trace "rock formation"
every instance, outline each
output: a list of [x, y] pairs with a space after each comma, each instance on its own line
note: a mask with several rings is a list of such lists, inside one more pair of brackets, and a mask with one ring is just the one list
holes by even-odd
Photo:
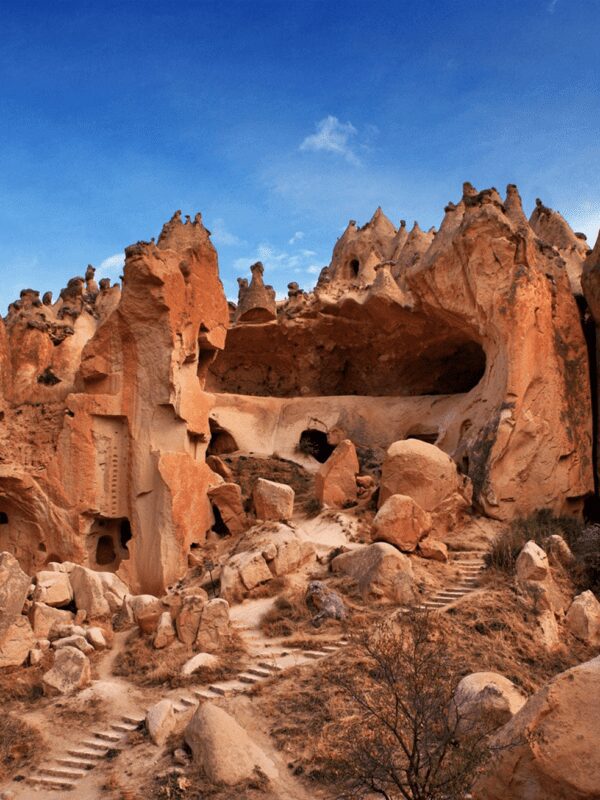
[[[450, 456], [472, 489], [475, 508], [493, 518], [510, 519], [542, 507], [577, 516], [593, 486], [591, 455], [592, 423], [587, 351], [572, 287], [588, 248], [560, 216], [539, 205], [528, 223], [515, 187], [510, 186], [504, 202], [494, 189], [478, 192], [466, 183], [460, 203], [448, 205], [440, 231], [396, 228], [380, 209], [362, 229], [352, 221], [334, 248], [332, 260], [312, 293], [291, 285], [288, 299], [277, 302], [260, 263], [252, 267], [252, 282], [242, 281], [233, 320], [218, 276], [217, 255], [199, 215], [183, 222], [179, 211], [164, 227], [157, 242], [140, 242], [127, 248], [122, 287], [95, 278], [93, 267], [69, 281], [57, 300], [25, 288], [0, 326], [0, 551], [8, 550], [30, 574], [52, 561], [71, 561], [101, 572], [118, 572], [132, 592], [160, 594], [186, 570], [191, 547], [201, 548], [212, 525], [243, 531], [247, 523], [238, 490], [221, 488], [228, 467], [210, 468], [205, 461], [238, 450], [262, 456], [280, 455], [316, 470], [346, 438], [356, 445], [361, 475], [344, 489], [340, 505], [371, 497], [385, 452], [395, 442], [413, 438]], [[598, 245], [587, 261], [584, 287], [594, 314]]]

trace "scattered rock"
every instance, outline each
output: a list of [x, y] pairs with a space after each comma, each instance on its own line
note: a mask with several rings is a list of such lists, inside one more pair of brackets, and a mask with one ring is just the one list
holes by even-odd
[[108, 645], [105, 635], [102, 629], [98, 627], [92, 626], [86, 630], [86, 638], [96, 651], [100, 651], [105, 650]]
[[240, 486], [232, 482], [228, 482], [219, 485], [208, 490], [208, 495], [213, 506], [217, 508], [222, 521], [231, 535], [243, 533], [248, 526], [248, 520], [243, 506], [242, 495]]
[[315, 490], [318, 501], [323, 505], [340, 508], [355, 504], [357, 500], [357, 485], [356, 478], [360, 468], [354, 444], [351, 440], [346, 439], [339, 444], [319, 469], [315, 477]]
[[330, 562], [333, 572], [348, 575], [356, 580], [360, 592], [364, 599], [384, 599], [403, 604], [411, 604], [415, 599], [414, 579], [410, 559], [390, 544], [381, 542], [358, 548], [337, 556]]
[[44, 695], [51, 696], [70, 694], [88, 685], [91, 681], [91, 667], [87, 656], [75, 647], [65, 646], [56, 651], [54, 663], [51, 669], [42, 676]]
[[24, 663], [36, 640], [28, 619], [23, 616], [12, 616], [4, 615], [0, 623], [0, 667], [19, 666]]
[[160, 616], [154, 637], [153, 644], [156, 649], [161, 649], [166, 647], [174, 641], [176, 637], [176, 633], [170, 611], [165, 611]]
[[463, 678], [458, 685], [454, 696], [454, 700], [459, 716], [459, 729], [468, 730], [477, 725], [481, 725], [482, 730], [488, 732], [503, 725], [511, 719], [514, 714], [518, 712], [528, 699], [509, 679], [497, 673], [489, 672], [479, 672], [470, 674]]
[[550, 575], [550, 569], [547, 555], [542, 548], [537, 545], [532, 539], [525, 544], [518, 557], [516, 563], [516, 573], [518, 581], [522, 582], [529, 581], [543, 581]]
[[51, 607], [60, 607], [68, 605], [73, 600], [73, 592], [68, 574], [63, 572], [49, 571], [41, 571], [36, 574], [36, 586], [33, 597], [34, 601], [42, 602]]
[[194, 648], [210, 653], [217, 651], [223, 647], [231, 638], [231, 631], [229, 617], [229, 604], [222, 597], [208, 601], [203, 607]]
[[67, 610], [53, 608], [42, 603], [35, 602], [29, 614], [34, 633], [37, 638], [48, 638], [53, 628], [60, 625], [68, 625], [72, 623], [74, 619], [73, 613]]
[[446, 544], [430, 536], [428, 536], [419, 542], [418, 549], [419, 555], [426, 559], [438, 561], [444, 563], [448, 561], [448, 548]]
[[178, 640], [185, 644], [191, 645], [195, 642], [203, 609], [207, 602], [206, 597], [201, 595], [190, 595], [183, 598], [182, 604], [176, 619], [176, 629]]
[[107, 618], [111, 612], [110, 606], [105, 596], [104, 586], [99, 573], [76, 564], [69, 573], [69, 577], [73, 591], [76, 608], [85, 610], [89, 619], [100, 619]]
[[208, 701], [200, 705], [185, 730], [184, 737], [192, 752], [195, 765], [203, 770], [209, 780], [216, 784], [235, 785], [254, 777], [257, 768], [270, 779], [278, 777], [275, 765], [253, 741], [245, 730], [224, 710]]
[[389, 543], [406, 552], [413, 552], [431, 528], [431, 515], [426, 512], [409, 496], [396, 494], [390, 496], [380, 508], [373, 521], [374, 541], [380, 541]]
[[133, 616], [135, 622], [143, 633], [148, 634], [155, 632], [160, 618], [164, 610], [164, 606], [161, 600], [151, 595], [130, 595], [125, 598], [124, 602], [128, 604], [131, 609]]
[[81, 635], [72, 635], [64, 638], [57, 639], [53, 641], [53, 647], [57, 650], [63, 647], [74, 647], [78, 649], [83, 653], [88, 654], [94, 651], [94, 647]]
[[347, 615], [343, 599], [338, 593], [330, 589], [322, 581], [311, 581], [308, 586], [305, 598], [306, 603], [309, 609], [313, 614], [312, 624], [316, 627], [320, 627], [321, 623], [326, 619], [344, 620]]
[[544, 541], [544, 546], [551, 562], [556, 565], [561, 565], [564, 567], [569, 567], [574, 563], [575, 558], [569, 546], [562, 536], [557, 534], [553, 534]]
[[28, 594], [31, 581], [28, 575], [21, 569], [17, 560], [13, 555], [3, 551], [0, 555], [0, 622], [5, 618], [11, 618], [21, 613]]
[[219, 658], [211, 653], [202, 652], [197, 654], [184, 663], [181, 669], [181, 674], [187, 676], [192, 674], [202, 667], [209, 668], [216, 668], [219, 664]]
[[174, 729], [176, 722], [175, 713], [172, 701], [164, 698], [152, 706], [147, 710], [145, 723], [149, 736], [155, 745], [162, 746]]
[[292, 518], [294, 506], [294, 490], [289, 486], [264, 479], [259, 477], [254, 486], [253, 493], [253, 501], [257, 519], [266, 520], [286, 521]]
[[567, 612], [565, 621], [567, 627], [576, 637], [589, 644], [595, 646], [600, 645], [600, 604], [592, 591], [588, 590], [576, 596]]

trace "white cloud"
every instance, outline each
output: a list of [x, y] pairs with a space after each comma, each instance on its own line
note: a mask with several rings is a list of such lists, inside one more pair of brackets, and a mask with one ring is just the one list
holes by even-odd
[[245, 244], [242, 240], [228, 230], [224, 220], [220, 218], [215, 219], [210, 227], [212, 240], [215, 244], [223, 246], [235, 246]]
[[269, 243], [261, 243], [256, 248], [254, 252], [246, 257], [234, 259], [233, 268], [239, 276], [250, 279], [250, 266], [257, 261], [261, 261], [265, 268], [264, 280], [267, 284], [271, 283], [279, 290], [283, 291], [283, 287], [296, 275], [318, 275], [322, 267], [314, 264], [314, 256], [317, 255], [314, 251], [304, 250], [294, 253], [281, 250]]
[[123, 253], [117, 253], [103, 260], [99, 265], [97, 279], [105, 277], [114, 280], [120, 280], [124, 265], [124, 257]]
[[289, 239], [288, 244], [290, 244], [291, 245], [304, 238], [304, 232], [300, 231], [298, 231], [293, 234], [293, 236]]
[[300, 150], [309, 151], [321, 151], [333, 153], [344, 157], [348, 162], [357, 165], [361, 163], [351, 147], [351, 138], [357, 135], [357, 130], [350, 122], [342, 123], [334, 116], [330, 115], [316, 124], [317, 132], [306, 137], [300, 145]]

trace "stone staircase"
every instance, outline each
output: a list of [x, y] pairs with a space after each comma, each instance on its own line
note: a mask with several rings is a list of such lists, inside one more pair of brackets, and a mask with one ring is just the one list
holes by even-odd
[[[27, 783], [44, 789], [64, 792], [75, 789], [79, 781], [85, 777], [112, 751], [126, 747], [128, 735], [142, 727], [145, 720], [145, 711], [141, 709], [139, 713], [124, 715], [100, 729], [95, 729], [88, 735], [84, 733], [79, 743], [69, 747], [60, 755], [37, 769], [35, 773], [26, 778]], [[347, 639], [341, 638], [335, 642], [322, 645], [310, 650], [296, 650], [280, 646], [265, 645], [254, 654], [249, 666], [232, 679], [198, 687], [190, 687], [185, 690], [179, 689], [168, 694], [167, 698], [172, 700], [175, 713], [185, 713], [207, 700], [213, 700], [250, 691], [255, 685], [293, 667], [311, 663], [331, 655], [347, 644]]]
[[89, 735], [84, 734], [78, 744], [69, 746], [61, 756], [56, 758], [46, 766], [42, 766], [33, 774], [26, 779], [28, 783], [37, 785], [50, 790], [62, 791], [74, 789], [77, 782], [83, 777], [108, 755], [110, 751], [123, 745], [130, 733], [140, 728], [144, 721], [145, 717], [142, 713], [138, 714], [125, 715], [109, 723], [105, 728], [93, 730]]
[[484, 552], [480, 551], [459, 551], [452, 554], [449, 564], [459, 569], [459, 579], [446, 588], [439, 590], [418, 607], [423, 610], [443, 610], [459, 599], [478, 588], [481, 574], [485, 567]]

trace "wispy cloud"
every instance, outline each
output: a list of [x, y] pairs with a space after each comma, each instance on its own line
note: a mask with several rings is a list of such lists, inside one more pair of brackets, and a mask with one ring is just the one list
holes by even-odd
[[290, 239], [289, 238], [288, 244], [292, 245], [301, 240], [304, 238], [304, 232], [302, 231], [296, 231]]
[[262, 242], [248, 256], [235, 259], [233, 266], [238, 275], [249, 277], [249, 266], [257, 261], [261, 261], [265, 268], [264, 282], [273, 284], [280, 294], [284, 294], [287, 283], [293, 279], [302, 281], [302, 275], [308, 280], [320, 272], [322, 265], [317, 264], [318, 256], [316, 251], [305, 249], [294, 251], [283, 250], [270, 243]]
[[98, 268], [98, 278], [110, 278], [113, 280], [119, 280], [123, 270], [124, 264], [124, 257], [123, 253], [117, 253], [108, 257], [101, 262]]
[[547, 9], [548, 13], [553, 14], [556, 7], [559, 1], [560, 0], [550, 0], [550, 1], [547, 6]]
[[214, 244], [225, 246], [237, 246], [245, 244], [239, 237], [229, 231], [224, 220], [220, 218], [215, 219], [210, 227], [211, 233], [211, 238]]
[[361, 163], [352, 147], [352, 140], [357, 134], [357, 130], [350, 122], [342, 123], [337, 117], [330, 115], [316, 124], [316, 133], [307, 136], [300, 145], [300, 150], [307, 151], [320, 151], [332, 153], [343, 157], [350, 163], [357, 165]]

